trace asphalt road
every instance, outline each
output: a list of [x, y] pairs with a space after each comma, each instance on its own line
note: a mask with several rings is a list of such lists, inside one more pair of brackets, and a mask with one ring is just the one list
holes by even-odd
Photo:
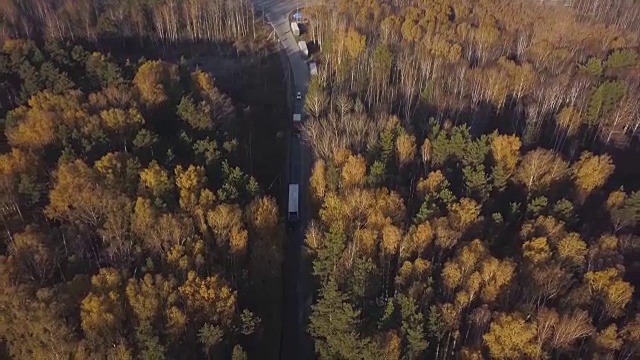
[[[308, 222], [308, 183], [311, 159], [309, 147], [292, 131], [288, 131], [289, 150], [288, 159], [288, 175], [289, 183], [300, 183], [299, 223], [288, 231], [283, 270], [284, 293], [283, 300], [281, 349], [280, 360], [297, 360], [313, 358], [313, 352], [305, 332], [305, 320], [309, 299], [309, 284], [303, 284], [304, 277], [301, 270], [302, 251], [304, 240], [304, 230]], [[281, 51], [285, 54], [288, 61], [283, 61], [288, 67], [288, 74], [293, 77], [289, 83], [289, 96], [288, 103], [293, 113], [303, 114], [305, 104], [300, 100], [295, 100], [295, 93], [300, 91], [303, 99], [306, 94], [310, 81], [310, 75], [307, 63], [303, 53], [299, 49], [297, 42], [290, 30], [289, 14], [296, 9], [305, 5], [307, 1], [285, 0], [252, 0], [256, 10], [262, 12], [274, 29], [282, 47]]]

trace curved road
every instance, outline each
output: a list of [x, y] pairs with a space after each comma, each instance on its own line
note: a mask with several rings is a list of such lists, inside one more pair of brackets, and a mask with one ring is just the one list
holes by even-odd
[[[313, 358], [313, 351], [309, 339], [305, 334], [304, 320], [309, 306], [303, 304], [310, 299], [303, 299], [303, 295], [309, 292], [304, 286], [303, 277], [301, 270], [302, 248], [304, 241], [304, 232], [308, 219], [307, 192], [311, 161], [309, 148], [292, 131], [288, 131], [289, 146], [288, 163], [288, 175], [289, 183], [300, 183], [299, 197], [300, 201], [299, 214], [300, 220], [298, 224], [288, 232], [288, 241], [285, 245], [285, 256], [283, 269], [284, 294], [283, 299], [281, 347], [280, 356], [281, 360], [297, 360]], [[304, 100], [310, 81], [310, 74], [306, 60], [290, 30], [289, 14], [297, 8], [305, 5], [306, 1], [298, 0], [253, 0], [254, 9], [262, 13], [273, 28], [282, 46], [283, 64], [286, 68], [285, 72], [292, 77], [293, 82], [289, 82], [289, 106], [293, 113], [304, 113], [304, 101], [296, 101], [294, 97], [295, 92], [300, 91]], [[291, 123], [291, 117], [287, 120]]]

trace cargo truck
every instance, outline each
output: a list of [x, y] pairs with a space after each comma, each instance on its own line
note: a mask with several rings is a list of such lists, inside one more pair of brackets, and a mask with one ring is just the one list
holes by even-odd
[[299, 219], [299, 212], [298, 214], [299, 206], [299, 184], [290, 184], [289, 187], [288, 211], [288, 222], [297, 222]]
[[306, 42], [304, 41], [299, 41], [298, 44], [300, 49], [306, 58], [307, 56], [308, 58], [309, 53]]
[[301, 114], [297, 113], [298, 114], [293, 114], [293, 126], [296, 131], [299, 131], [302, 125], [302, 118]]
[[300, 28], [297, 22], [291, 22], [290, 27], [291, 25], [291, 30], [294, 36], [300, 36]]

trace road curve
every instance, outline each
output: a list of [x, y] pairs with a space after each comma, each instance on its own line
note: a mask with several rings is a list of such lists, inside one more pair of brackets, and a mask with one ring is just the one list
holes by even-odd
[[[290, 182], [298, 182], [300, 186], [299, 198], [300, 202], [299, 212], [300, 220], [297, 226], [288, 232], [288, 240], [285, 246], [285, 256], [283, 268], [283, 280], [284, 286], [282, 320], [282, 327], [280, 360], [299, 360], [313, 358], [313, 352], [308, 343], [308, 339], [305, 335], [304, 317], [306, 307], [303, 303], [303, 293], [308, 292], [308, 286], [303, 286], [303, 276], [301, 272], [302, 248], [304, 240], [304, 230], [308, 222], [308, 214], [307, 193], [311, 159], [309, 148], [292, 131], [288, 131], [289, 148], [287, 178]], [[292, 77], [293, 82], [288, 82], [289, 86], [288, 102], [293, 113], [303, 113], [304, 109], [303, 101], [294, 101], [294, 93], [300, 91], [304, 100], [310, 81], [310, 76], [307, 62], [299, 48], [296, 40], [290, 30], [289, 14], [296, 9], [305, 5], [307, 1], [285, 0], [253, 0], [254, 9], [262, 13], [273, 28], [281, 44], [281, 50], [286, 56], [284, 63], [288, 75]], [[287, 120], [291, 123], [291, 118]]]

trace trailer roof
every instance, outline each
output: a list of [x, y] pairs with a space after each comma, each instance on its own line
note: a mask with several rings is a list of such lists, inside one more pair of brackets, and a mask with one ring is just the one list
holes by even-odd
[[298, 206], [299, 202], [298, 199], [298, 195], [299, 185], [297, 184], [291, 184], [290, 183], [289, 188], [288, 213], [297, 213], [298, 211]]

